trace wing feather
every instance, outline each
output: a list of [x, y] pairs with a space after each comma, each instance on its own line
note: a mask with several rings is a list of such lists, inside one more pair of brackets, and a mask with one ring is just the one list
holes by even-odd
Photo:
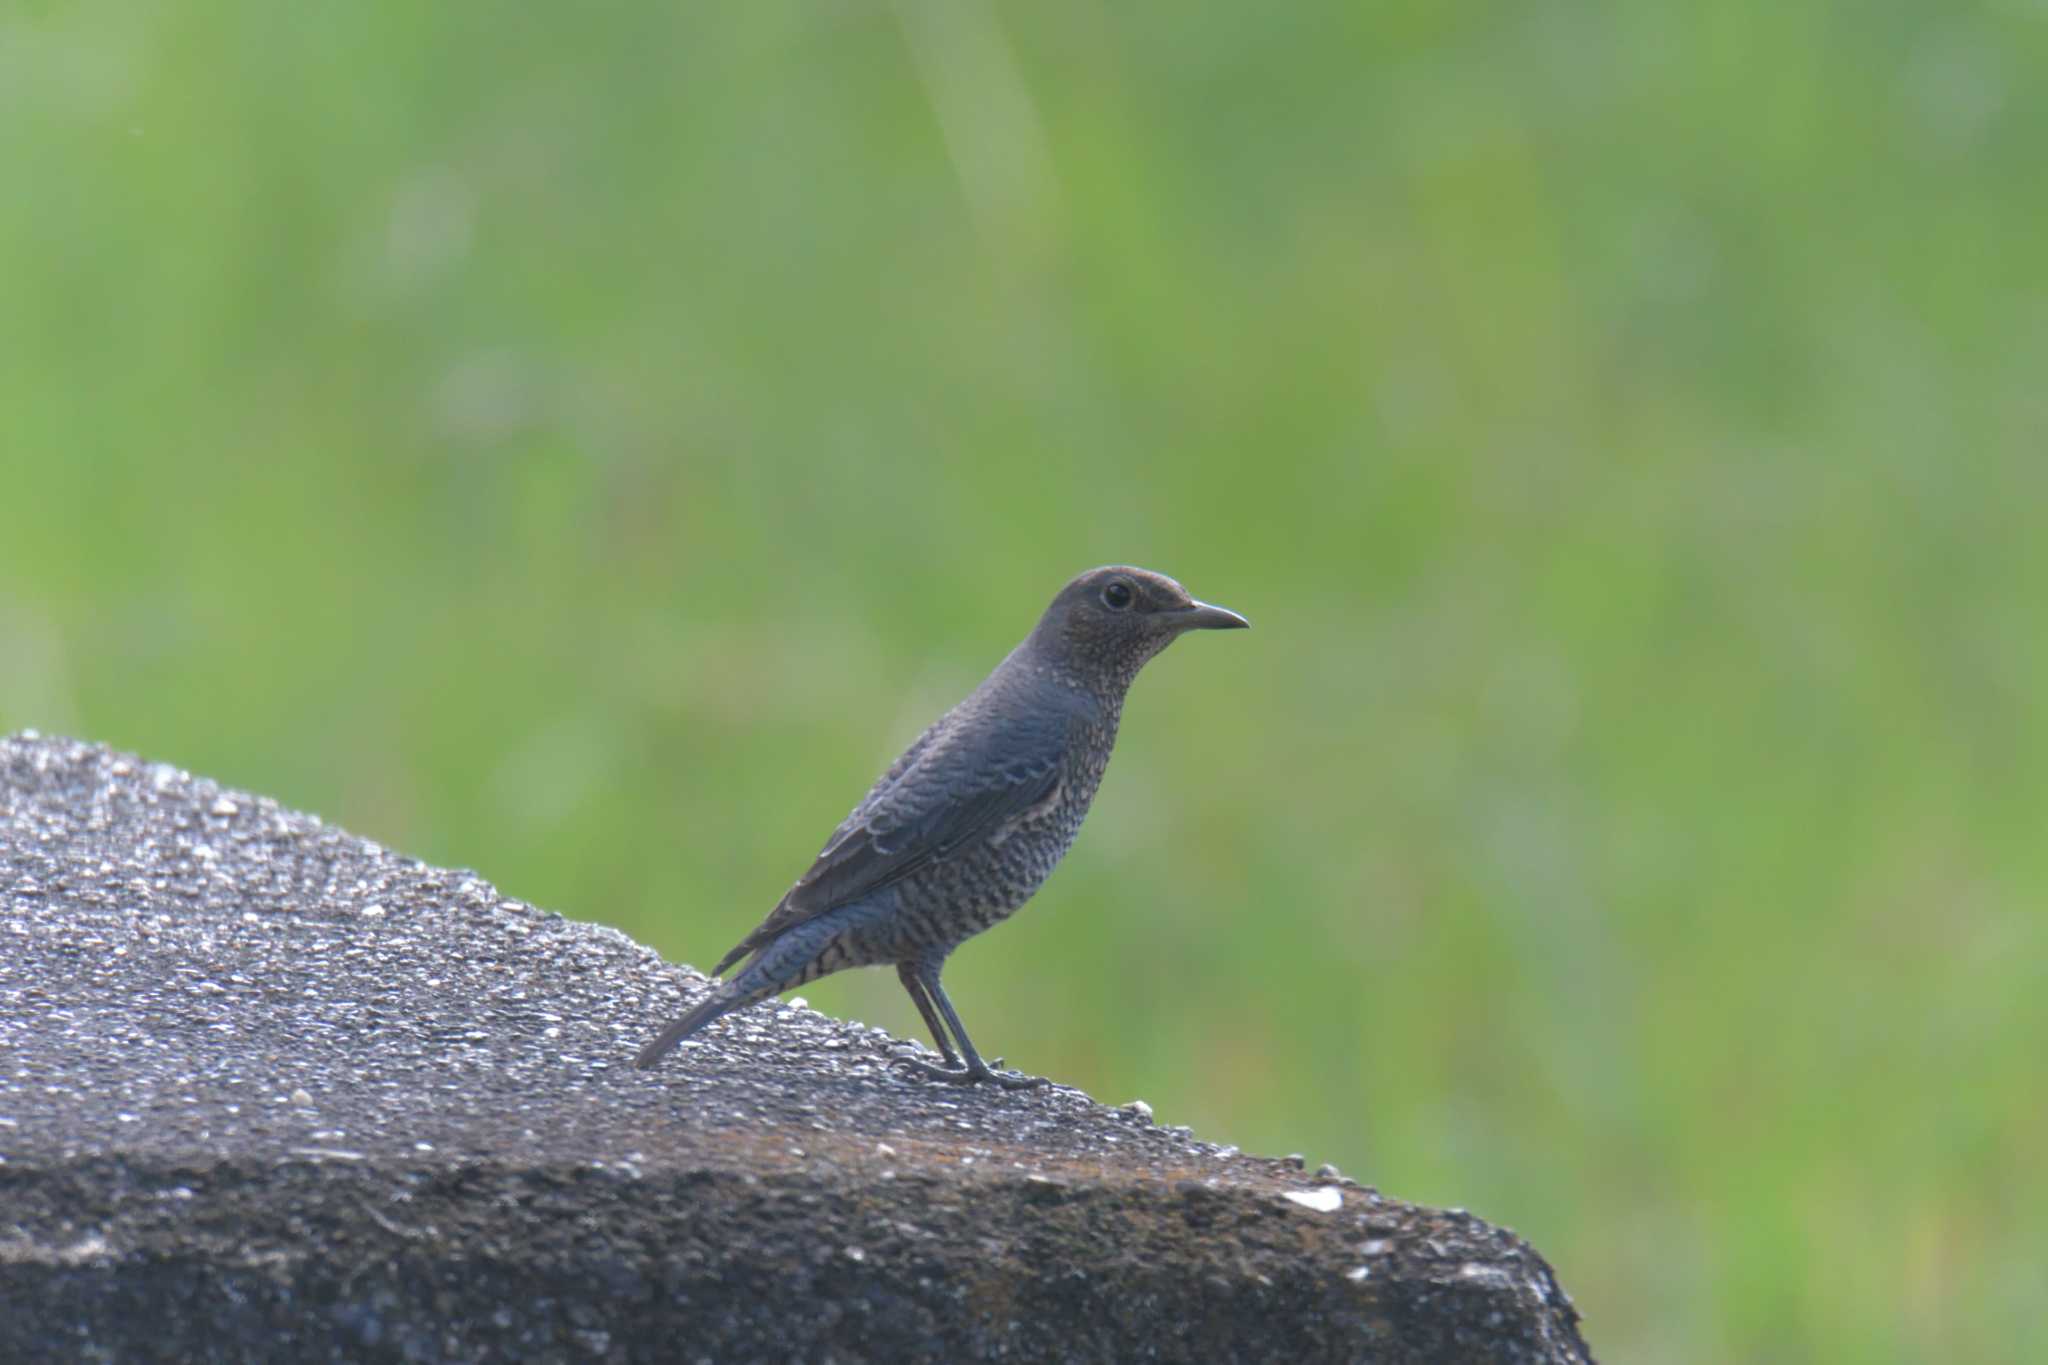
[[829, 839], [813, 863], [760, 926], [734, 947], [714, 970], [716, 974], [796, 925], [883, 889], [993, 834], [1008, 820], [1043, 801], [1058, 783], [1072, 717], [1057, 713], [1034, 725], [1012, 723], [997, 727], [936, 723], [904, 752]]

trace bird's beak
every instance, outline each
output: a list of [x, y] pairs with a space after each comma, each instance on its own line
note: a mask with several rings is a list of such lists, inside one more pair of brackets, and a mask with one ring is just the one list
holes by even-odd
[[1222, 607], [1195, 601], [1177, 613], [1180, 629], [1226, 629], [1249, 628], [1251, 622], [1237, 613]]

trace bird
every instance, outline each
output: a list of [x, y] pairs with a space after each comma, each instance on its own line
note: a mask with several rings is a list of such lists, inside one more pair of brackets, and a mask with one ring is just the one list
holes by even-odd
[[1045, 1079], [993, 1068], [981, 1058], [941, 982], [941, 969], [956, 946], [1010, 916], [1033, 896], [1075, 840], [1110, 759], [1128, 689], [1144, 664], [1190, 630], [1247, 628], [1250, 621], [1234, 611], [1195, 600], [1172, 577], [1120, 564], [1085, 572], [1062, 587], [1033, 629], [973, 692], [924, 730], [878, 779], [772, 911], [716, 964], [714, 978], [744, 959], [744, 965], [647, 1044], [635, 1062], [643, 1070], [718, 1017], [828, 974], [856, 966], [892, 965], [934, 1039], [945, 1065], [902, 1057], [898, 1062], [935, 1081], [1019, 1089], [1044, 1084]]

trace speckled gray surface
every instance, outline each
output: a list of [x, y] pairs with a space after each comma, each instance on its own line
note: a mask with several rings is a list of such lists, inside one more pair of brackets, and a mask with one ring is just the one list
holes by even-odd
[[736, 1014], [650, 1074], [631, 1068], [633, 1052], [702, 980], [623, 936], [509, 900], [475, 874], [432, 868], [260, 799], [96, 746], [26, 735], [0, 741], [0, 1285], [0, 1358], [546, 1360], [1586, 1360], [1575, 1313], [1541, 1257], [1509, 1232], [1210, 1144], [1069, 1090], [964, 1091], [903, 1076], [886, 1035], [787, 1004]]

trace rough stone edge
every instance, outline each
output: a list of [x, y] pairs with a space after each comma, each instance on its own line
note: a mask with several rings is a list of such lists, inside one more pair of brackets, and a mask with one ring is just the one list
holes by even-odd
[[481, 1163], [396, 1169], [370, 1162], [249, 1161], [167, 1167], [111, 1156], [0, 1170], [0, 1281], [17, 1310], [0, 1316], [0, 1354], [8, 1358], [291, 1358], [840, 1359], [1591, 1361], [1570, 1302], [1541, 1258], [1521, 1240], [1472, 1218], [1388, 1203], [1385, 1227], [1288, 1208], [1283, 1201], [1197, 1183], [1083, 1186], [986, 1177], [865, 1182], [846, 1173], [629, 1172], [614, 1167], [526, 1168]]

